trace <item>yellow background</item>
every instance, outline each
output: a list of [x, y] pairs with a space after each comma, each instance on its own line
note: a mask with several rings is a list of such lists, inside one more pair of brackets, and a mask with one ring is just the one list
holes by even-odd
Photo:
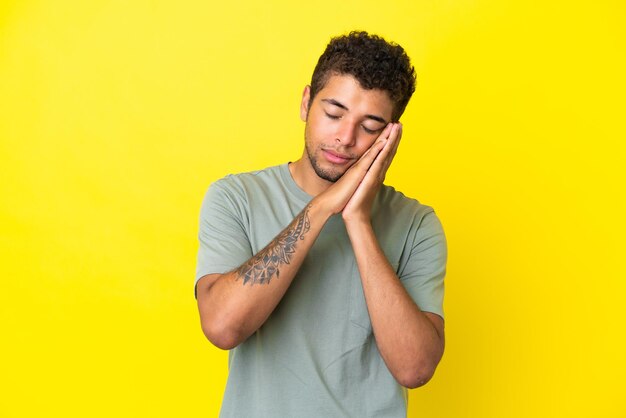
[[299, 158], [303, 144], [303, 125], [298, 116], [300, 94], [330, 36], [360, 27], [404, 45], [418, 72], [418, 89], [404, 116], [405, 137], [386, 181], [437, 210], [450, 242], [446, 293], [447, 349], [435, 378], [425, 387], [410, 392], [410, 417], [626, 417], [625, 255], [625, 140], [626, 7], [622, 1], [548, 2], [485, 0], [429, 1], [212, 2], [194, 1], [4, 1], [0, 5], [0, 333], [0, 417], [130, 417], [217, 416], [227, 372], [227, 353], [212, 347], [201, 333], [192, 289], [199, 207], [208, 183], [228, 173], [256, 169]]

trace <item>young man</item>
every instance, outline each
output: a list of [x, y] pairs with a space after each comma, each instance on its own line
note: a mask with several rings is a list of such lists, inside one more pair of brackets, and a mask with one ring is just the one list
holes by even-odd
[[221, 417], [406, 417], [406, 389], [424, 385], [433, 374], [444, 350], [443, 283], [447, 253], [444, 232], [433, 209], [405, 196], [382, 183], [398, 147], [403, 129], [398, 121], [415, 88], [415, 72], [402, 47], [363, 32], [354, 32], [331, 40], [314, 71], [311, 84], [304, 89], [300, 116], [305, 123], [305, 149], [300, 160], [250, 173], [228, 176], [210, 185], [202, 207], [196, 289], [202, 328], [207, 338], [219, 348], [230, 349], [229, 376], [221, 411]]

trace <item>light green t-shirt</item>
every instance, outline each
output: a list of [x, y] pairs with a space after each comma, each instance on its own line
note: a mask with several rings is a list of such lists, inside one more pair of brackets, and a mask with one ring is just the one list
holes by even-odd
[[[406, 417], [406, 389], [399, 385], [388, 370], [377, 349], [352, 248], [341, 215], [335, 215], [328, 220], [285, 295], [268, 319], [253, 335], [229, 353], [229, 376], [219, 417], [235, 418]], [[205, 274], [226, 272], [238, 267], [263, 248], [294, 219], [312, 198], [297, 186], [290, 174], [287, 163], [260, 171], [228, 176], [213, 183], [206, 194], [201, 211], [196, 282]], [[372, 211], [372, 224], [381, 247], [409, 294], [421, 309], [444, 317], [442, 309], [447, 248], [442, 226], [433, 209], [405, 196], [391, 187], [383, 186], [376, 197]]]

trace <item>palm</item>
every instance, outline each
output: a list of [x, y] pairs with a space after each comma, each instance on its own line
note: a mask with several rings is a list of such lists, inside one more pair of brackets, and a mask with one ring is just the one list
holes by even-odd
[[401, 129], [399, 124], [395, 125], [389, 134], [388, 139], [384, 147], [378, 154], [374, 160], [342, 211], [342, 215], [345, 221], [356, 220], [366, 221], [370, 219], [372, 205], [374, 199], [384, 180], [387, 171], [396, 153], [401, 135]]

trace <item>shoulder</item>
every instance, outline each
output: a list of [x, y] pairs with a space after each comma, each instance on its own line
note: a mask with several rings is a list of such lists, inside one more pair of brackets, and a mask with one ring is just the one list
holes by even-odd
[[390, 186], [383, 185], [377, 198], [377, 204], [374, 209], [376, 214], [376, 221], [379, 225], [379, 229], [384, 229], [390, 231], [396, 236], [406, 236], [407, 240], [414, 242], [420, 242], [429, 237], [437, 237], [438, 240], [445, 241], [445, 235], [443, 226], [433, 207], [422, 203], [416, 199], [407, 196], [401, 192]]
[[407, 218], [411, 219], [418, 218], [422, 218], [427, 215], [434, 212], [433, 207], [422, 203], [416, 199], [406, 196], [405, 194], [391, 186], [383, 185], [377, 197], [377, 208], [381, 213], [394, 219], [403, 219]]
[[253, 194], [270, 190], [276, 185], [282, 183], [282, 173], [284, 164], [258, 170], [233, 174], [229, 174], [211, 183], [209, 187], [209, 192], [213, 191], [222, 195], [227, 195], [241, 198]]
[[281, 177], [281, 171], [283, 168], [284, 164], [258, 170], [233, 174], [229, 174], [213, 182], [210, 186], [215, 186], [226, 189], [251, 186], [280, 181]]

